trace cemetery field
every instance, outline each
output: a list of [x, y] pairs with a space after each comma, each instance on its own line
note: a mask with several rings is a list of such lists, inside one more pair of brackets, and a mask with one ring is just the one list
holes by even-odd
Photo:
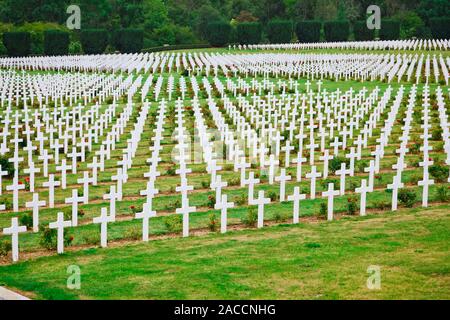
[[[42, 299], [449, 299], [450, 269], [450, 213], [448, 204], [426, 209], [403, 209], [395, 213], [388, 212], [330, 222], [302, 222], [298, 225], [284, 224], [268, 227], [262, 230], [232, 231], [225, 235], [212, 234], [185, 239], [179, 238], [153, 241], [147, 244], [129, 243], [102, 249], [95, 248], [67, 253], [62, 256], [43, 257], [14, 265], [0, 267], [0, 285], [5, 285], [33, 298]], [[67, 266], [74, 264], [79, 265], [82, 271], [81, 290], [70, 290], [66, 288]], [[373, 264], [381, 266], [381, 290], [368, 290], [366, 286], [367, 268]]]
[[[262, 45], [256, 50], [200, 50], [154, 53], [45, 57], [0, 60], [0, 284], [36, 299], [446, 299], [450, 298], [450, 184], [449, 81], [450, 55], [429, 43], [427, 50], [393, 50], [397, 44], [391, 41], [389, 50], [358, 55], [355, 49], [297, 50], [281, 45], [276, 51]], [[76, 289], [69, 284], [71, 271], [78, 270]], [[377, 272], [376, 288], [371, 287], [373, 267]]]

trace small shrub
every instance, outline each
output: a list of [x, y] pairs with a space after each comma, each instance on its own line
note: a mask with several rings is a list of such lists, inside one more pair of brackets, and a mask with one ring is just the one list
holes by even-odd
[[386, 210], [391, 208], [391, 203], [388, 201], [378, 201], [374, 202], [374, 208], [381, 210]]
[[327, 204], [323, 202], [321, 203], [320, 204], [319, 215], [322, 216], [327, 216], [328, 211]]
[[274, 191], [269, 191], [268, 196], [272, 202], [278, 201], [279, 197], [277, 193]]
[[215, 195], [209, 195], [208, 197], [207, 206], [210, 208], [214, 208], [216, 203], [216, 199]]
[[20, 225], [23, 225], [27, 227], [27, 229], [31, 229], [33, 225], [33, 218], [31, 213], [29, 213], [21, 216], [19, 220], [20, 221]]
[[278, 211], [274, 214], [274, 218], [275, 222], [279, 223], [285, 221], [286, 221], [287, 217], [280, 212]]
[[0, 240], [0, 257], [4, 257], [7, 256], [12, 249], [12, 245], [10, 240], [4, 239], [2, 240]]
[[449, 201], [449, 191], [448, 187], [444, 186], [439, 186], [436, 190], [436, 198], [438, 201], [445, 202]]
[[333, 183], [335, 189], [339, 189], [340, 187], [340, 180], [336, 179], [332, 179], [326, 178], [328, 179], [324, 179], [320, 180], [320, 184], [323, 190], [327, 190], [328, 188], [329, 183]]
[[182, 216], [178, 214], [173, 214], [164, 218], [164, 224], [169, 232], [177, 232], [181, 231], [182, 227]]
[[230, 179], [228, 183], [230, 187], [231, 186], [236, 186], [240, 185], [240, 178], [234, 178]]
[[249, 227], [253, 227], [256, 225], [258, 217], [256, 210], [252, 209], [247, 210], [247, 213], [245, 217], [241, 219], [243, 224], [244, 224]]
[[449, 176], [449, 171], [448, 167], [445, 166], [440, 164], [435, 164], [429, 167], [429, 172], [431, 175], [436, 181], [437, 182], [446, 182]]
[[441, 128], [437, 128], [432, 131], [432, 135], [431, 139], [437, 141], [442, 140], [442, 136], [443, 130]]
[[400, 202], [400, 203], [409, 208], [411, 208], [414, 204], [416, 201], [417, 196], [415, 192], [411, 190], [405, 189], [400, 189], [398, 195], [398, 199]]
[[102, 29], [83, 29], [80, 34], [80, 38], [83, 50], [85, 54], [102, 54], [105, 50], [108, 44], [108, 35], [106, 30]]
[[208, 227], [211, 232], [215, 232], [217, 228], [217, 222], [216, 215], [214, 214], [210, 214], [208, 218]]
[[141, 211], [134, 205], [131, 205], [130, 208], [132, 214], [136, 214], [137, 213]]
[[234, 197], [234, 202], [239, 206], [246, 205], [248, 203], [248, 199], [247, 194], [241, 194], [243, 195]]
[[3, 43], [6, 49], [9, 56], [16, 57], [20, 57], [27, 56], [31, 51], [31, 36], [29, 32], [4, 32], [3, 35]]
[[356, 197], [351, 197], [347, 198], [347, 213], [350, 215], [355, 215], [358, 209], [358, 198]]
[[174, 167], [169, 167], [166, 172], [167, 175], [174, 176], [176, 173], [176, 171]]
[[348, 166], [350, 162], [350, 160], [344, 157], [335, 157], [330, 161], [329, 162], [329, 169], [334, 175], [338, 169], [339, 171], [341, 167], [342, 162], [343, 163], [346, 163], [346, 166]]
[[208, 181], [201, 181], [201, 184], [202, 188], [209, 188], [209, 184], [210, 185]]
[[369, 162], [365, 160], [361, 160], [363, 161], [358, 161], [357, 164], [357, 168], [359, 173], [364, 173], [364, 170], [367, 166], [368, 168]]
[[126, 229], [124, 235], [126, 239], [138, 240], [142, 238], [142, 234], [141, 229], [140, 227], [132, 226]]
[[[42, 227], [42, 232], [40, 238], [40, 245], [46, 249], [49, 250], [53, 250], [57, 248], [57, 230], [55, 229], [50, 229], [48, 225]], [[65, 232], [64, 235], [64, 246], [68, 246], [73, 242], [74, 238], [74, 237], [67, 232]]]

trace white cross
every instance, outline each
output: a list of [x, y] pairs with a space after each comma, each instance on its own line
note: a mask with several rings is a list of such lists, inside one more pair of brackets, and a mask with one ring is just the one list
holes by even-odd
[[245, 182], [246, 186], [248, 183], [248, 203], [250, 204], [253, 202], [254, 198], [254, 188], [255, 184], [259, 184], [260, 183], [260, 179], [255, 179], [254, 176], [254, 172], [249, 172], [249, 177]]
[[94, 179], [93, 178], [89, 178], [89, 173], [88, 171], [84, 171], [83, 174], [83, 178], [81, 178], [77, 179], [77, 183], [82, 184], [83, 184], [83, 192], [84, 204], [88, 204], [89, 200], [89, 183], [93, 183]]
[[322, 192], [322, 197], [326, 197], [328, 198], [327, 215], [327, 220], [329, 221], [333, 220], [333, 212], [334, 200], [334, 196], [338, 196], [339, 195], [339, 191], [338, 190], [334, 190], [334, 185], [333, 183], [329, 183], [328, 186], [328, 190], [324, 192]]
[[138, 219], [143, 219], [142, 224], [142, 238], [144, 242], [148, 242], [149, 238], [149, 222], [150, 218], [155, 217], [156, 217], [156, 211], [153, 211], [150, 203], [144, 203], [142, 212], [140, 212], [136, 213], [135, 218]]
[[217, 210], [221, 210], [221, 233], [225, 233], [227, 230], [227, 210], [234, 207], [234, 203], [232, 202], [228, 202], [227, 200], [227, 196], [225, 193], [221, 198], [220, 202], [215, 204], [215, 209]]
[[311, 168], [311, 172], [306, 174], [306, 178], [311, 179], [310, 184], [310, 197], [311, 199], [315, 199], [316, 189], [316, 178], [317, 178], [321, 177], [321, 173], [316, 171], [316, 166], [312, 166]]
[[279, 171], [281, 171], [279, 176], [275, 178], [275, 181], [280, 182], [280, 202], [284, 202], [286, 198], [285, 195], [285, 189], [286, 181], [290, 181], [292, 179], [290, 175], [286, 175], [286, 169], [284, 168]]
[[82, 203], [84, 201], [84, 197], [78, 197], [78, 189], [72, 189], [72, 197], [66, 198], [65, 199], [65, 203], [68, 204], [72, 204], [72, 226], [74, 227], [78, 226], [78, 203]]
[[369, 174], [369, 187], [371, 192], [373, 191], [374, 187], [374, 181], [375, 169], [375, 165], [374, 160], [370, 160], [369, 165], [369, 167], [364, 168], [364, 172], [368, 172]]
[[116, 187], [115, 185], [111, 185], [110, 187], [110, 191], [108, 194], [104, 194], [103, 197], [103, 199], [108, 200], [110, 200], [110, 205], [109, 210], [112, 221], [115, 221], [116, 211], [116, 201], [118, 198], [119, 194], [117, 193], [116, 192]]
[[39, 201], [39, 194], [37, 193], [33, 193], [33, 200], [29, 202], [26, 202], [25, 205], [28, 208], [32, 208], [33, 224], [33, 232], [35, 232], [35, 233], [39, 231], [39, 207], [41, 206], [45, 206], [47, 202], [43, 201]]
[[67, 170], [71, 168], [71, 166], [68, 166], [67, 163], [66, 159], [62, 159], [61, 161], [61, 165], [60, 166], [56, 166], [56, 170], [59, 171], [61, 171], [61, 185], [62, 189], [66, 189], [67, 185], [66, 183], [67, 179]]
[[13, 183], [12, 185], [8, 185], [6, 188], [7, 191], [13, 191], [13, 209], [16, 213], [19, 209], [19, 200], [18, 198], [19, 194], [19, 190], [21, 190], [25, 189], [25, 185], [19, 183], [17, 171], [16, 172], [13, 179]]
[[354, 147], [351, 147], [349, 153], [344, 156], [349, 159], [350, 159], [349, 170], [350, 176], [354, 177], [355, 167], [355, 159], [357, 159], [358, 155], [357, 151], [356, 153]]
[[306, 162], [307, 160], [306, 158], [302, 157], [302, 153], [298, 151], [297, 156], [294, 160], [294, 164], [295, 162], [297, 165], [296, 178], [297, 182], [301, 182], [302, 170], [302, 163]]
[[355, 188], [355, 192], [361, 194], [360, 199], [360, 216], [365, 216], [366, 214], [366, 197], [367, 193], [372, 191], [370, 187], [370, 186], [367, 185], [367, 181], [368, 180], [364, 179], [362, 180], [361, 181], [361, 185], [359, 188]]
[[305, 194], [301, 194], [300, 187], [296, 186], [294, 189], [294, 193], [293, 194], [288, 196], [288, 201], [293, 201], [293, 222], [294, 224], [298, 224], [299, 223], [300, 205], [300, 200], [304, 200], [306, 197], [306, 195]]
[[118, 168], [117, 170], [117, 174], [116, 175], [111, 177], [112, 180], [115, 181], [117, 180], [117, 190], [118, 200], [121, 201], [123, 196], [122, 192], [122, 188], [123, 182], [126, 178], [128, 176], [127, 173], [124, 173], [122, 168]]
[[422, 198], [422, 206], [424, 207], [428, 207], [428, 198], [429, 186], [434, 184], [434, 180], [429, 178], [428, 170], [425, 170], [425, 166], [424, 168], [424, 174], [423, 179], [418, 182], [418, 185], [423, 187]]
[[189, 204], [187, 197], [182, 203], [182, 207], [176, 209], [176, 213], [178, 214], [182, 214], [183, 216], [183, 237], [188, 237], [189, 235], [189, 214], [194, 212], [196, 211], [196, 207], [190, 207]]
[[101, 169], [101, 166], [99, 162], [98, 164], [97, 158], [95, 155], [92, 160], [92, 163], [87, 164], [87, 167], [91, 169], [92, 169], [92, 171], [93, 185], [97, 186], [97, 181], [98, 169]]
[[336, 174], [340, 176], [340, 195], [344, 195], [345, 193], [345, 177], [348, 172], [350, 171], [346, 170], [346, 163], [344, 162], [341, 163], [341, 168], [338, 170], [336, 170]]
[[64, 253], [64, 228], [69, 227], [71, 227], [71, 221], [65, 221], [64, 218], [64, 213], [62, 212], [58, 212], [57, 219], [57, 221], [49, 224], [49, 228], [53, 229], [57, 229], [57, 253], [60, 254]]
[[6, 171], [2, 171], [2, 167], [0, 164], [0, 195], [2, 195], [2, 178], [3, 176], [7, 176], [8, 174], [8, 172]]
[[398, 196], [398, 189], [402, 188], [405, 186], [404, 185], [401, 181], [401, 176], [397, 175], [396, 174], [393, 178], [393, 180], [392, 184], [388, 184], [387, 187], [388, 189], [392, 189], [392, 211], [396, 211], [397, 210]]
[[110, 217], [108, 214], [107, 208], [103, 207], [101, 209], [101, 214], [100, 216], [93, 219], [93, 223], [96, 224], [100, 224], [101, 233], [101, 239], [100, 244], [101, 242], [101, 247], [107, 247], [107, 228], [108, 222], [112, 221]]
[[329, 150], [327, 149], [323, 151], [325, 152], [324, 153], [322, 157], [321, 155], [319, 159], [323, 161], [324, 162], [323, 167], [323, 177], [325, 180], [328, 176], [329, 160], [333, 159], [334, 157], [331, 155], [329, 155]]
[[262, 228], [264, 223], [264, 205], [270, 203], [270, 198], [265, 198], [264, 195], [264, 190], [260, 190], [258, 194], [258, 198], [253, 201], [252, 205], [257, 205], [258, 207], [258, 217], [257, 226], [258, 228]]
[[225, 181], [222, 182], [221, 175], [217, 175], [214, 182], [210, 184], [211, 189], [215, 189], [216, 195], [215, 193], [216, 203], [217, 203], [220, 201], [221, 197], [221, 189], [227, 186], [227, 182]]
[[43, 186], [48, 188], [49, 190], [49, 206], [50, 208], [54, 208], [54, 193], [55, 187], [59, 186], [60, 184], [60, 182], [55, 180], [54, 178], [54, 174], [49, 174], [49, 179], [48, 181], [43, 183]]
[[27, 231], [27, 227], [25, 226], [19, 226], [18, 219], [19, 218], [15, 217], [11, 219], [11, 227], [5, 228], [3, 230], [3, 234], [7, 235], [11, 235], [12, 251], [12, 258], [13, 262], [17, 262], [19, 259], [19, 236], [18, 238], [19, 233], [22, 233]]

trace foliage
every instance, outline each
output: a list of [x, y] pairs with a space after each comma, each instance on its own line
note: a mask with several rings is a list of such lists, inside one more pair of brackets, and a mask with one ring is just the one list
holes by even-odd
[[350, 215], [355, 215], [358, 209], [358, 198], [356, 197], [351, 197], [347, 198], [347, 213]]
[[256, 210], [252, 208], [250, 208], [249, 210], [248, 208], [246, 215], [241, 219], [242, 223], [249, 227], [253, 227], [256, 225], [258, 217]]
[[12, 249], [12, 245], [10, 240], [9, 240], [4, 239], [0, 240], [0, 257], [2, 257], [7, 256]]
[[31, 213], [27, 213], [27, 214], [22, 215], [19, 220], [20, 224], [26, 226], [28, 230], [29, 229], [32, 228], [33, 224], [33, 218]]
[[400, 22], [397, 20], [390, 19], [386, 19], [381, 21], [381, 28], [379, 31], [379, 36], [381, 40], [398, 40], [400, 37]]
[[449, 175], [449, 170], [447, 166], [439, 164], [435, 164], [429, 167], [429, 172], [431, 175], [436, 181], [437, 182], [444, 182], [448, 179]]
[[30, 33], [26, 32], [5, 32], [3, 35], [3, 43], [7, 50], [8, 55], [15, 57], [26, 56], [30, 53], [31, 45]]
[[215, 195], [209, 195], [208, 198], [207, 205], [209, 208], [213, 208], [215, 207], [216, 199]]
[[438, 39], [446, 39], [450, 38], [450, 17], [437, 17], [439, 18], [434, 18], [430, 19], [430, 27], [433, 38]]
[[13, 176], [15, 171], [14, 164], [11, 162], [9, 162], [10, 155], [8, 154], [4, 155], [0, 155], [0, 166], [1, 170], [6, 171], [7, 171], [7, 177], [11, 177]]
[[[57, 248], [57, 230], [55, 229], [50, 229], [48, 225], [46, 226], [41, 226], [42, 231], [40, 234], [40, 240], [39, 242], [41, 246], [48, 250], [53, 250]], [[67, 232], [65, 232], [64, 235], [64, 246], [68, 246], [73, 242], [74, 238], [74, 237]]]
[[44, 53], [47, 55], [67, 55], [69, 51], [70, 36], [68, 32], [57, 30], [47, 30], [44, 34]]
[[80, 34], [80, 38], [83, 50], [85, 54], [102, 54], [105, 50], [108, 44], [108, 40], [107, 31], [104, 29], [83, 29]]
[[122, 29], [116, 30], [113, 34], [112, 40], [112, 44], [116, 49], [122, 53], [138, 53], [143, 49], [144, 33], [142, 29], [129, 28], [127, 29]]
[[267, 36], [271, 44], [272, 43], [287, 43], [291, 42], [292, 36], [292, 22], [288, 20], [281, 20], [275, 19], [277, 20], [272, 20], [268, 22], [267, 27]]
[[325, 36], [326, 40], [330, 42], [347, 41], [349, 37], [350, 30], [350, 26], [348, 21], [342, 20], [338, 20], [336, 21], [326, 21], [324, 24], [324, 28]]
[[81, 43], [78, 41], [74, 41], [69, 44], [69, 54], [81, 54], [83, 52]]
[[182, 216], [178, 214], [172, 214], [170, 215], [165, 217], [164, 220], [164, 224], [169, 232], [179, 232], [182, 228]]
[[230, 24], [224, 21], [214, 21], [216, 22], [212, 22], [207, 25], [207, 35], [206, 37], [208, 41], [212, 46], [221, 47], [227, 44], [230, 40], [231, 30], [231, 28]]
[[373, 40], [374, 38], [374, 30], [368, 29], [366, 21], [358, 21], [356, 22], [355, 22], [353, 27], [355, 39], [357, 41], [366, 41]]
[[335, 157], [329, 161], [329, 169], [334, 175], [336, 172], [336, 171], [340, 170], [341, 166], [342, 163], [346, 163], [346, 166], [348, 166], [350, 162], [350, 160], [344, 157], [338, 157], [340, 156], [336, 157]]
[[405, 189], [400, 189], [398, 193], [398, 199], [400, 202], [402, 204], [409, 208], [413, 206], [416, 201], [417, 195], [413, 190]]
[[236, 28], [236, 30], [237, 42], [241, 44], [257, 44], [260, 42], [261, 38], [261, 24], [258, 22], [245, 22], [243, 23], [239, 23]]
[[323, 202], [320, 203], [319, 214], [321, 216], [327, 216], [328, 211], [327, 204]]
[[217, 222], [216, 215], [214, 214], [210, 214], [208, 217], [208, 227], [210, 231], [215, 232], [217, 229]]
[[446, 202], [450, 200], [449, 187], [445, 186], [438, 186], [436, 190], [436, 198], [437, 200], [442, 202]]

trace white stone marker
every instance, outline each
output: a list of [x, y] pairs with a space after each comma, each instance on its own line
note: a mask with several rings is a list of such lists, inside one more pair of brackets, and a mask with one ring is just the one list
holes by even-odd
[[71, 227], [71, 221], [65, 221], [64, 218], [64, 213], [62, 212], [58, 212], [57, 221], [49, 224], [49, 228], [53, 229], [57, 229], [57, 253], [60, 254], [64, 253], [64, 228], [69, 227]]
[[6, 188], [7, 191], [13, 191], [13, 208], [14, 212], [18, 212], [19, 208], [19, 198], [18, 200], [19, 194], [19, 190], [21, 190], [25, 189], [25, 185], [19, 183], [17, 171], [16, 172], [13, 179], [13, 183], [12, 185], [8, 185]]
[[387, 187], [387, 188], [392, 190], [392, 211], [396, 211], [397, 210], [398, 198], [398, 189], [399, 189], [404, 187], [404, 185], [401, 181], [401, 176], [397, 175], [395, 175], [393, 179], [393, 180], [392, 184], [388, 184]]
[[56, 166], [56, 170], [59, 171], [61, 171], [61, 185], [62, 189], [66, 189], [67, 185], [66, 183], [67, 179], [67, 170], [71, 168], [71, 166], [67, 165], [66, 160], [67, 159], [62, 159], [61, 161], [61, 165], [60, 166]]
[[300, 205], [300, 200], [304, 200], [306, 197], [306, 195], [300, 193], [300, 187], [296, 186], [294, 189], [294, 193], [293, 194], [288, 196], [288, 201], [293, 201], [293, 222], [294, 224], [298, 224], [299, 223]]
[[355, 189], [355, 192], [361, 194], [360, 199], [360, 216], [365, 216], [366, 214], [366, 196], [368, 192], [371, 192], [371, 190], [369, 186], [367, 185], [367, 181], [368, 180], [364, 179], [361, 181], [361, 185], [360, 187]]
[[100, 243], [103, 248], [107, 247], [107, 228], [108, 222], [112, 222], [109, 216], [108, 215], [107, 208], [103, 207], [102, 209], [101, 207], [101, 213], [100, 217], [96, 217], [93, 219], [93, 223], [96, 224], [100, 224], [101, 226], [101, 230], [100, 235], [101, 233], [101, 239]]
[[264, 205], [270, 203], [270, 198], [264, 198], [264, 190], [260, 190], [258, 193], [258, 198], [256, 199], [254, 199], [253, 205], [257, 205], [258, 207], [258, 215], [257, 226], [258, 228], [262, 228], [264, 223]]
[[149, 238], [149, 222], [150, 218], [155, 217], [156, 217], [156, 211], [153, 211], [150, 203], [145, 202], [143, 205], [143, 211], [141, 212], [136, 213], [135, 218], [138, 219], [143, 219], [142, 224], [142, 239], [144, 242], [148, 242]]
[[285, 189], [286, 181], [290, 181], [292, 179], [291, 176], [287, 175], [286, 174], [286, 169], [284, 168], [282, 168], [280, 174], [280, 176], [275, 177], [275, 181], [280, 182], [280, 202], [284, 202], [286, 199], [285, 193]]
[[116, 211], [116, 201], [118, 198], [119, 194], [117, 193], [116, 192], [116, 187], [115, 185], [111, 185], [110, 187], [110, 191], [108, 194], [104, 194], [103, 197], [104, 200], [110, 200], [110, 205], [109, 210], [112, 221], [115, 221]]
[[189, 235], [189, 214], [194, 212], [196, 211], [196, 207], [190, 207], [189, 204], [187, 196], [182, 202], [182, 207], [176, 209], [176, 213], [178, 214], [182, 214], [183, 218], [183, 237], [188, 237]]
[[72, 226], [74, 227], [78, 226], [78, 203], [82, 203], [84, 201], [84, 197], [78, 197], [78, 189], [73, 189], [72, 192], [72, 197], [66, 198], [65, 201], [66, 204], [72, 204]]
[[35, 233], [39, 231], [39, 207], [41, 206], [45, 206], [46, 202], [42, 200], [43, 201], [39, 201], [39, 194], [37, 193], [33, 193], [33, 200], [29, 202], [26, 202], [25, 205], [28, 208], [32, 208], [33, 224], [33, 232], [35, 232]]
[[43, 183], [43, 186], [48, 188], [49, 192], [49, 206], [50, 208], [54, 208], [54, 193], [55, 187], [60, 185], [60, 182], [55, 180], [54, 178], [54, 174], [49, 174], [49, 179], [48, 181]]
[[306, 178], [311, 179], [310, 184], [310, 197], [311, 199], [315, 199], [316, 193], [316, 178], [317, 178], [321, 177], [321, 173], [316, 171], [316, 166], [312, 166], [311, 168], [311, 172], [306, 174]]
[[322, 197], [326, 197], [328, 198], [327, 215], [327, 220], [332, 222], [333, 218], [334, 197], [334, 196], [338, 196], [340, 192], [338, 191], [340, 190], [334, 190], [334, 185], [333, 183], [329, 183], [328, 186], [328, 190], [324, 192], [322, 192]]
[[3, 234], [7, 235], [11, 235], [12, 251], [12, 258], [13, 262], [17, 262], [19, 259], [19, 240], [18, 236], [20, 232], [21, 233], [28, 231], [26, 226], [19, 226], [18, 219], [19, 218], [15, 217], [11, 219], [11, 227], [5, 228], [3, 230]]
[[234, 203], [232, 202], [228, 202], [227, 199], [227, 195], [225, 194], [221, 196], [221, 200], [220, 202], [215, 204], [215, 209], [217, 210], [221, 210], [221, 233], [226, 233], [227, 229], [227, 210], [234, 207]]

